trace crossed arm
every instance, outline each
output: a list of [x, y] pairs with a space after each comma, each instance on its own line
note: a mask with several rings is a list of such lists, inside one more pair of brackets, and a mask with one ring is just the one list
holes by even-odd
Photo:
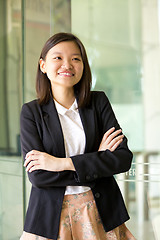
[[[57, 172], [62, 171], [68, 170], [75, 171], [75, 168], [71, 158], [61, 158], [55, 157], [44, 152], [39, 151], [35, 150], [32, 150], [26, 154], [24, 165], [26, 167], [26, 171], [31, 173], [32, 172], [36, 170], [44, 170]], [[112, 152], [116, 149], [123, 140], [124, 135], [121, 134], [122, 130], [120, 129], [115, 131], [115, 130], [114, 126], [105, 133], [100, 144], [98, 151], [104, 151], [108, 149]]]

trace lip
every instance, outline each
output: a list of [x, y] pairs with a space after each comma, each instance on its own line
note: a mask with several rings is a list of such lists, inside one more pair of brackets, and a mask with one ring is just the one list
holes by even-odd
[[58, 75], [63, 76], [68, 76], [69, 77], [74, 76], [74, 73], [69, 71], [61, 71], [63, 72], [58, 72]]

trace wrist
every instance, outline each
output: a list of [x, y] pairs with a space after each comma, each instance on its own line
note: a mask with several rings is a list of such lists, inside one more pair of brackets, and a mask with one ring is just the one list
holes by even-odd
[[65, 168], [64, 170], [68, 170], [75, 171], [75, 167], [74, 166], [71, 158], [65, 158], [64, 161], [65, 165], [64, 169]]

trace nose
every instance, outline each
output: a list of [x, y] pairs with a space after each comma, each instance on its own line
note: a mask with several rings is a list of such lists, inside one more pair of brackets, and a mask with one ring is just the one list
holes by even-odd
[[68, 69], [72, 69], [73, 67], [73, 66], [70, 60], [65, 60], [62, 65], [63, 68]]

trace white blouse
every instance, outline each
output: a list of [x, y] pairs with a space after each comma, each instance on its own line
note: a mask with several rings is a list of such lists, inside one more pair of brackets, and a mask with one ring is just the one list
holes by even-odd
[[[84, 131], [80, 117], [78, 109], [78, 107], [76, 99], [75, 100], [71, 107], [68, 109], [59, 104], [56, 100], [54, 100], [55, 104], [59, 117], [63, 133], [64, 139], [66, 157], [74, 156], [75, 155], [84, 153], [86, 140]], [[67, 186], [66, 188], [65, 195], [82, 193], [90, 190], [90, 188], [86, 186]]]

